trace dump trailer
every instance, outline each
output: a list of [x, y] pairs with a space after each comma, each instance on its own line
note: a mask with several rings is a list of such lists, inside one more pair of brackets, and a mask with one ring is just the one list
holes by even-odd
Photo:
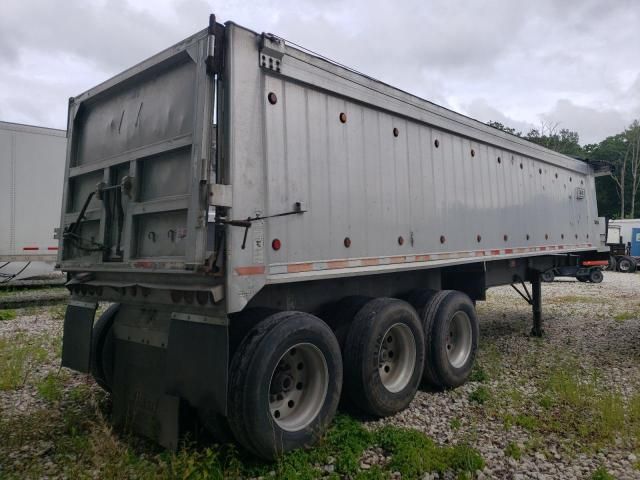
[[[220, 441], [234, 439], [252, 453], [267, 458], [316, 442], [332, 419], [342, 395], [367, 415], [388, 416], [407, 407], [421, 384], [453, 389], [467, 380], [479, 345], [475, 305], [490, 287], [513, 284], [533, 307], [533, 335], [542, 334], [540, 273], [552, 268], [607, 258], [605, 221], [597, 215], [594, 177], [606, 173], [593, 165], [556, 153], [416, 97], [312, 53], [271, 34], [260, 34], [230, 22], [220, 25], [212, 15], [206, 29], [70, 100], [67, 159], [58, 262], [68, 276], [71, 295], [64, 322], [62, 365], [92, 375], [113, 397], [113, 421], [174, 448], [186, 419], [195, 418]], [[95, 321], [96, 304], [102, 300], [113, 304]]]
[[59, 226], [60, 208], [62, 198], [66, 145], [66, 132], [61, 130], [6, 122], [0, 122], [0, 283], [5, 283], [15, 278], [26, 276], [29, 270], [35, 274], [51, 273], [57, 257], [58, 243], [54, 238], [54, 229]]

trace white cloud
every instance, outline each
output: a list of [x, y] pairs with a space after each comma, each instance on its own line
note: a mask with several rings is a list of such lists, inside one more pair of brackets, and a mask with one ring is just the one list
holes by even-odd
[[523, 130], [546, 120], [579, 131], [583, 142], [593, 142], [617, 131], [640, 115], [640, 65], [637, 60], [637, 47], [640, 43], [640, 10], [634, 0], [623, 0], [606, 4], [596, 0], [519, 2], [509, 0], [459, 1], [438, 0], [395, 2], [355, 0], [350, 2], [302, 0], [217, 1], [159, 0], [151, 2], [119, 0], [69, 0], [65, 2], [4, 0], [0, 31], [0, 119], [65, 127], [67, 98], [81, 92], [129, 66], [206, 26], [208, 12], [216, 12], [220, 21], [231, 20], [259, 31], [270, 31], [408, 91], [484, 121], [497, 120]]

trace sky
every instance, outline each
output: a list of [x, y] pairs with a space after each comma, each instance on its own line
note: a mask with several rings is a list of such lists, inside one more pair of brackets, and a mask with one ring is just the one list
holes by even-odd
[[577, 130], [582, 144], [597, 142], [619, 132], [640, 115], [640, 2], [633, 0], [535, 0], [410, 0], [402, 1], [276, 0], [243, 1], [167, 0], [2, 0], [0, 35], [0, 120], [66, 129], [67, 100], [208, 25], [208, 13], [215, 13], [219, 22], [230, 20], [259, 32], [271, 32], [423, 98], [484, 122], [494, 120], [525, 132], [543, 126]]

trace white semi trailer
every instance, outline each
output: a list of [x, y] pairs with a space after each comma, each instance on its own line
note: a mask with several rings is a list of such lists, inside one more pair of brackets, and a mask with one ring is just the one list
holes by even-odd
[[[58, 264], [69, 274], [71, 295], [64, 326], [63, 366], [90, 373], [113, 395], [113, 419], [168, 446], [176, 446], [182, 411], [194, 412], [217, 438], [234, 438], [248, 450], [267, 458], [317, 441], [332, 418], [342, 394], [367, 413], [382, 417], [406, 408], [422, 382], [446, 389], [463, 384], [471, 371], [478, 345], [478, 323], [474, 306], [491, 286], [532, 282], [532, 293], [520, 290], [533, 309], [535, 335], [542, 334], [540, 273], [556, 266], [569, 266], [608, 258], [604, 220], [597, 214], [594, 176], [608, 173], [586, 162], [563, 156], [428, 102], [293, 46], [274, 35], [257, 33], [230, 22], [219, 25], [212, 16], [208, 28], [69, 101], [67, 161]], [[115, 302], [94, 324], [97, 301]]]
[[0, 122], [0, 284], [15, 278], [52, 272], [57, 257], [58, 243], [54, 238], [54, 229], [59, 226], [59, 215], [62, 198], [66, 145], [66, 132], [61, 130], [4, 122]]

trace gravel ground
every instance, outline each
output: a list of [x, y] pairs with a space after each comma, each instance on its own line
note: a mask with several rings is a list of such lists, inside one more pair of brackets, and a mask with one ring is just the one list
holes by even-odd
[[[530, 308], [510, 286], [489, 289], [487, 301], [478, 304], [481, 336], [479, 362], [486, 370], [495, 370], [488, 382], [489, 391], [498, 393], [515, 387], [525, 398], [536, 394], [535, 381], [559, 358], [577, 358], [582, 369], [597, 368], [603, 387], [619, 391], [626, 399], [640, 392], [640, 275], [606, 272], [602, 284], [581, 283], [571, 279], [561, 279], [549, 284], [543, 284], [543, 316], [545, 336], [541, 341], [530, 337], [531, 317]], [[487, 464], [484, 470], [478, 473], [478, 478], [549, 479], [589, 478], [598, 467], [604, 467], [617, 479], [640, 478], [636, 453], [618, 441], [588, 453], [580, 452], [579, 439], [568, 446], [559, 439], [549, 435], [537, 440], [528, 430], [515, 426], [507, 430], [501, 417], [469, 400], [469, 394], [478, 388], [479, 382], [470, 382], [455, 390], [446, 392], [420, 392], [408, 409], [392, 417], [371, 423], [377, 425], [389, 423], [421, 430], [439, 442], [446, 444], [469, 440], [482, 454]], [[524, 450], [533, 440], [541, 444], [524, 452], [518, 461], [506, 455], [504, 450], [511, 441]]]
[[[605, 392], [614, 392], [626, 402], [640, 394], [640, 275], [606, 272], [602, 284], [581, 283], [570, 279], [562, 279], [550, 284], [543, 284], [543, 313], [545, 338], [530, 338], [531, 318], [530, 307], [509, 286], [489, 290], [487, 301], [478, 303], [481, 335], [478, 363], [483, 377], [452, 391], [440, 392], [420, 391], [408, 409], [390, 418], [365, 423], [372, 428], [386, 424], [412, 428], [422, 431], [442, 445], [466, 442], [480, 452], [486, 463], [485, 469], [476, 472], [476, 478], [519, 479], [591, 478], [595, 470], [603, 467], [615, 478], [624, 479], [639, 478], [637, 444], [615, 435], [608, 441], [595, 444], [592, 439], [572, 433], [570, 423], [566, 432], [544, 430], [544, 425], [536, 427], [505, 421], [511, 414], [528, 413], [535, 417], [540, 388], [558, 365], [574, 365], [574, 371], [597, 375], [597, 385]], [[0, 340], [29, 337], [50, 349], [58, 349], [63, 317], [51, 309], [38, 311], [18, 310], [18, 318], [0, 321]], [[38, 394], [35, 381], [60, 370], [58, 353], [50, 352], [47, 360], [28, 372], [30, 379], [19, 389], [0, 391], [0, 417], [5, 419], [52, 406]], [[389, 461], [381, 449], [366, 450], [361, 460], [361, 470], [368, 470], [373, 465]], [[82, 383], [93, 387], [88, 377], [63, 370], [66, 390]], [[485, 389], [489, 396], [485, 403], [471, 400], [478, 389]], [[508, 448], [517, 448], [521, 455], [506, 454]], [[325, 472], [333, 472], [333, 465], [321, 466]], [[43, 456], [35, 455], [29, 461], [42, 461]], [[438, 478], [437, 474], [427, 474], [424, 478]]]

